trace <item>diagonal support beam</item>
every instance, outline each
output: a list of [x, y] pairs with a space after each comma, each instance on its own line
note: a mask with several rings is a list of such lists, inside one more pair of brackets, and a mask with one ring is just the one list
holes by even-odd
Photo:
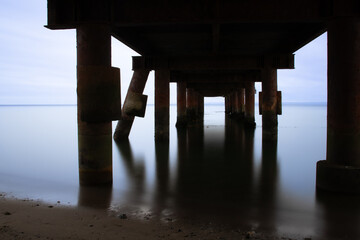
[[134, 71], [132, 79], [128, 89], [128, 92], [124, 103], [121, 120], [119, 120], [114, 134], [114, 139], [117, 141], [128, 139], [132, 126], [135, 117], [134, 115], [130, 115], [128, 114], [124, 111], [130, 103], [130, 95], [131, 97], [134, 93], [137, 94], [142, 94], [144, 90], [147, 80], [149, 73], [149, 71], [145, 70], [137, 70], [135, 71]]

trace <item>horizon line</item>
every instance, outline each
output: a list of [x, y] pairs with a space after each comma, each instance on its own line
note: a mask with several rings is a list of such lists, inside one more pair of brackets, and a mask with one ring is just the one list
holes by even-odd
[[[12, 106], [52, 106], [77, 106], [77, 104], [46, 104], [48, 103], [40, 104], [30, 104], [22, 103], [20, 104], [0, 104], [1, 107]], [[327, 102], [283, 102], [282, 105], [327, 105]], [[211, 103], [205, 103], [205, 105], [224, 105], [224, 103], [215, 103], [217, 102]], [[171, 103], [170, 106], [176, 106], [176, 103]], [[154, 103], [151, 103], [146, 105], [153, 106], [154, 106]], [[258, 105], [258, 102], [256, 102], [255, 105]]]

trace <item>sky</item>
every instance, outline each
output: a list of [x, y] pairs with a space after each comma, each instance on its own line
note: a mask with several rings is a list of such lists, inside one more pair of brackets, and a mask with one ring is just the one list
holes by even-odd
[[[0, 105], [14, 104], [76, 104], [76, 30], [50, 30], [44, 27], [47, 23], [47, 0], [0, 0]], [[282, 102], [327, 102], [327, 83], [326, 79], [327, 73], [327, 37], [325, 33], [295, 53], [295, 70], [278, 70], [278, 90], [282, 91]], [[132, 76], [131, 63], [131, 57], [138, 54], [115, 39], [112, 39], [112, 66], [121, 68], [121, 98], [125, 98], [128, 86]], [[154, 103], [154, 73], [151, 72], [144, 92], [148, 97], [148, 104]], [[170, 84], [171, 103], [176, 103], [176, 84]], [[222, 102], [221, 98], [207, 99], [206, 102]], [[261, 84], [257, 82], [256, 87], [257, 91], [261, 91]]]

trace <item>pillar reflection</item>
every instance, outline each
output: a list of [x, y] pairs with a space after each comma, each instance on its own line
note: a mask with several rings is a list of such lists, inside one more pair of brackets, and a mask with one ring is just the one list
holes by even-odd
[[321, 235], [321, 239], [360, 239], [360, 231], [359, 227], [360, 223], [360, 197], [351, 195], [338, 195], [336, 194], [318, 190], [316, 193], [317, 211], [319, 215], [320, 223], [318, 227], [318, 231]]
[[81, 186], [79, 187], [78, 200], [78, 206], [81, 207], [86, 207], [98, 209], [107, 209], [110, 207], [112, 196], [112, 192], [113, 190], [112, 186]]
[[136, 193], [134, 197], [139, 197], [140, 194], [144, 191], [145, 185], [145, 170], [144, 159], [142, 158], [135, 158], [132, 149], [130, 142], [127, 138], [122, 141], [116, 143], [117, 148], [119, 151], [121, 158], [122, 159], [124, 168], [126, 172], [129, 177], [129, 182], [131, 183], [131, 187], [135, 192]]
[[263, 231], [269, 231], [273, 232], [276, 231], [276, 223], [274, 222], [276, 211], [277, 204], [278, 174], [277, 147], [277, 140], [269, 141], [263, 138], [262, 145], [262, 157], [260, 174], [259, 178], [258, 195], [258, 201], [259, 229]]
[[254, 190], [254, 129], [244, 129], [243, 125], [234, 119], [226, 118], [226, 122], [225, 127], [215, 126], [211, 126], [188, 128], [186, 132], [178, 129], [178, 158], [176, 188], [176, 206], [177, 212], [184, 217], [191, 216], [204, 217], [206, 221], [223, 222], [239, 225], [244, 228], [250, 229], [251, 222], [255, 208], [253, 196]]
[[156, 181], [155, 179], [156, 185], [156, 191], [155, 198], [158, 205], [163, 205], [169, 194], [169, 142], [165, 141], [163, 142], [155, 142], [155, 152], [156, 160], [155, 158], [156, 166], [156, 171], [155, 175]]

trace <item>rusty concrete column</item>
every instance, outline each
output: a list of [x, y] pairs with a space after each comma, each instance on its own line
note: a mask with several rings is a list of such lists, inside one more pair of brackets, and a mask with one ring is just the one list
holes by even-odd
[[277, 140], [277, 129], [278, 125], [277, 110], [277, 70], [270, 68], [266, 68], [262, 70], [262, 110], [262, 136], [264, 140]]
[[242, 118], [244, 118], [245, 112], [245, 88], [241, 88], [238, 93], [238, 100], [239, 108]]
[[149, 72], [149, 70], [142, 69], [140, 70], [135, 70], [132, 77], [124, 103], [121, 120], [119, 120], [114, 134], [114, 139], [117, 141], [128, 139], [131, 129], [135, 116], [133, 115], [128, 115], [124, 110], [126, 105], [130, 104], [130, 97], [134, 94], [142, 94], [144, 90], [148, 78]]
[[256, 127], [255, 118], [255, 93], [255, 83], [251, 81], [247, 81], [246, 83], [245, 81], [245, 117], [244, 122], [245, 126], [250, 128], [254, 128]]
[[155, 141], [169, 141], [169, 111], [170, 99], [169, 97], [170, 71], [166, 69], [155, 70]]
[[317, 188], [333, 191], [356, 193], [360, 193], [360, 71], [360, 22], [359, 18], [345, 17], [330, 20], [328, 27], [328, 99], [327, 108], [328, 112], [327, 117], [327, 151], [326, 160], [317, 162]]
[[245, 105], [245, 89], [243, 88], [238, 88], [240, 89], [236, 91], [234, 96], [235, 98], [235, 108], [234, 113], [236, 118], [240, 120], [243, 119], [244, 115]]
[[230, 114], [231, 112], [231, 100], [230, 95], [227, 95], [223, 98], [225, 98], [225, 114]]
[[188, 123], [195, 122], [198, 114], [199, 104], [199, 100], [197, 92], [193, 89], [191, 88], [187, 88], [186, 92], [186, 99], [187, 113]]
[[[81, 185], [112, 184], [112, 128], [111, 121], [99, 122], [86, 122], [81, 120], [82, 104], [80, 103], [86, 102], [90, 95], [83, 91], [79, 92], [79, 89], [86, 88], [86, 81], [79, 81], [79, 79], [88, 79], [88, 76], [91, 72], [86, 71], [86, 67], [99, 66], [111, 67], [111, 42], [110, 27], [105, 25], [95, 24], [86, 24], [77, 26], [77, 58], [78, 74], [77, 72], [78, 84], [78, 136], [79, 166], [79, 180]], [[79, 71], [80, 67], [85, 70]], [[101, 82], [102, 78], [97, 80]]]
[[228, 96], [228, 113], [230, 117], [233, 112], [234, 102], [233, 103], [234, 98], [233, 97], [233, 93], [229, 93]]
[[197, 118], [199, 121], [203, 121], [204, 117], [204, 96], [200, 95], [202, 94], [197, 93], [198, 95], [198, 114]]
[[186, 106], [186, 82], [177, 82], [177, 118], [176, 127], [183, 127], [187, 125]]

